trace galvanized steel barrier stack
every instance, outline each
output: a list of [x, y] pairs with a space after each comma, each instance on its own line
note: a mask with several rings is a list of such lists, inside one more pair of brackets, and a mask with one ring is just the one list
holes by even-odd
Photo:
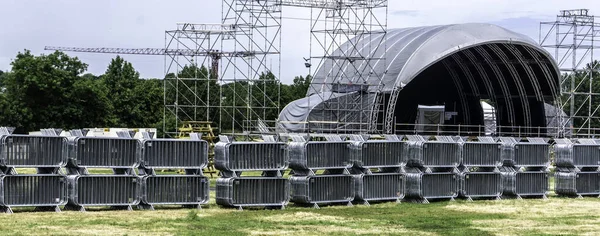
[[599, 170], [600, 164], [600, 144], [597, 140], [587, 139], [581, 139], [572, 141], [567, 139], [557, 139], [554, 146], [556, 171], [555, 174], [555, 191], [558, 195], [579, 197], [586, 196], [600, 196], [600, 174]]
[[[216, 188], [216, 204], [227, 207], [235, 207], [241, 210], [243, 207], [255, 207], [278, 208], [282, 209], [288, 204], [289, 200], [290, 185], [289, 180], [282, 177], [283, 172], [286, 170], [289, 164], [289, 158], [286, 143], [275, 139], [273, 136], [262, 136], [262, 142], [242, 141], [234, 141], [225, 136], [220, 136], [219, 141], [215, 147], [215, 168], [219, 170], [221, 177], [217, 179]], [[260, 172], [262, 176], [243, 176], [248, 172]]]
[[501, 170], [503, 191], [502, 194], [503, 198], [539, 197], [546, 198], [549, 190], [549, 179], [550, 153], [550, 145], [547, 140], [540, 138], [525, 138], [517, 141], [514, 137], [501, 137], [499, 139], [502, 144], [502, 152], [503, 166], [499, 169]]
[[[215, 167], [221, 172], [216, 184], [216, 203], [222, 206], [239, 208], [254, 207], [282, 209], [291, 201], [299, 205], [317, 207], [321, 205], [383, 202], [401, 200], [426, 203], [432, 200], [463, 198], [468, 200], [533, 197], [547, 197], [548, 187], [551, 143], [543, 138], [480, 137], [473, 139], [444, 136], [400, 136], [322, 135], [318, 136], [290, 136], [290, 140], [283, 141], [273, 136], [262, 136], [261, 141], [235, 141], [223, 135], [215, 147]], [[86, 207], [100, 206], [132, 210], [133, 205], [143, 209], [153, 209], [157, 205], [177, 205], [199, 208], [209, 201], [209, 181], [202, 171], [208, 164], [208, 143], [195, 136], [188, 140], [178, 139], [152, 139], [151, 134], [137, 140], [128, 132], [119, 132], [117, 137], [89, 137], [81, 130], [62, 131], [53, 129], [43, 129], [41, 135], [13, 135], [11, 129], [0, 127], [0, 211], [11, 213], [13, 207], [35, 207], [39, 210], [60, 211], [61, 206], [73, 210], [85, 211]], [[555, 139], [554, 144], [556, 171], [555, 176], [557, 195], [579, 197], [600, 194], [600, 142], [590, 139]], [[160, 171], [182, 169], [184, 174], [161, 175]], [[36, 168], [36, 174], [18, 174], [20, 168]], [[98, 174], [92, 169], [111, 169], [111, 174]], [[282, 176], [289, 167], [294, 175], [287, 179]]]
[[[65, 179], [65, 175], [60, 172], [60, 168], [65, 166], [66, 162], [67, 140], [63, 137], [59, 137], [57, 134], [60, 130], [43, 130], [53, 136], [40, 136], [18, 135], [12, 134], [13, 129], [5, 128], [0, 128], [0, 211], [7, 213], [12, 213], [12, 207], [36, 207], [37, 210], [49, 210], [60, 211], [60, 206], [64, 206], [67, 202], [67, 191]], [[16, 168], [37, 168], [37, 174], [18, 174]]]
[[502, 176], [499, 170], [503, 163], [504, 158], [503, 153], [502, 144], [491, 137], [477, 137], [477, 139], [462, 141], [462, 148], [460, 172], [460, 189], [459, 196], [468, 200], [485, 198], [500, 199], [502, 192]]
[[[69, 175], [67, 175], [69, 195], [69, 200], [64, 209], [85, 211], [85, 207], [91, 207], [98, 206], [132, 210], [132, 206], [137, 206], [140, 202], [141, 185], [142, 179], [138, 177], [135, 171], [140, 162], [140, 141], [133, 138], [127, 133], [120, 133], [118, 137], [86, 137], [81, 131], [71, 131], [68, 140], [68, 162], [66, 167]], [[112, 169], [113, 174], [90, 174], [90, 169]]]
[[290, 177], [291, 189], [291, 201], [299, 205], [305, 205], [317, 208], [321, 205], [338, 204], [344, 204], [351, 205], [355, 197], [355, 178], [350, 174], [350, 170], [353, 166], [354, 162], [350, 153], [350, 148], [351, 142], [343, 140], [340, 136], [334, 135], [325, 135], [321, 141], [310, 140], [310, 137], [306, 138], [299, 136], [291, 136], [292, 140], [289, 144], [290, 167], [294, 175]]
[[368, 140], [368, 137], [357, 135], [350, 136], [349, 153], [354, 164], [351, 170], [354, 177], [355, 185], [355, 202], [366, 204], [370, 202], [395, 201], [399, 201], [403, 199], [405, 194], [405, 185], [403, 169], [406, 164], [406, 157], [408, 153], [408, 143], [404, 141], [396, 135], [386, 135], [383, 140]]
[[[141, 142], [141, 161], [139, 166], [140, 180], [141, 180], [140, 203], [138, 207], [142, 209], [154, 209], [154, 205], [181, 205], [185, 207], [199, 208], [203, 205], [208, 204], [209, 198], [209, 179], [203, 175], [203, 170], [208, 164], [208, 143], [200, 138], [198, 135], [191, 135], [191, 139], [152, 139], [150, 135], [146, 135]], [[171, 174], [167, 175], [157, 174], [159, 170], [183, 170], [185, 174]]]
[[461, 159], [461, 152], [462, 146], [460, 142], [452, 137], [442, 136], [437, 136], [426, 139], [425, 137], [414, 135], [406, 136], [408, 147], [407, 164], [405, 182], [406, 180], [406, 187], [405, 200], [409, 201], [426, 203], [431, 200], [448, 199], [452, 200], [458, 196], [459, 190], [459, 180], [458, 169]]

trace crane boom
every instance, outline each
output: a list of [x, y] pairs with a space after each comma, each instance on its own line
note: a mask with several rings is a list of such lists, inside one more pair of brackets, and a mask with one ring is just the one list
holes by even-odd
[[272, 3], [275, 5], [287, 6], [300, 7], [307, 7], [326, 8], [333, 9], [353, 7], [371, 7], [369, 8], [383, 7], [387, 5], [388, 0], [253, 0], [258, 2], [263, 1]]
[[262, 53], [245, 51], [237, 52], [221, 52], [217, 50], [205, 50], [183, 49], [175, 49], [153, 48], [107, 48], [105, 47], [97, 48], [67, 47], [46, 46], [44, 49], [47, 50], [58, 51], [73, 52], [94, 53], [117, 54], [151, 55], [162, 55], [185, 56], [190, 56], [235, 57], [247, 57], [265, 53]]

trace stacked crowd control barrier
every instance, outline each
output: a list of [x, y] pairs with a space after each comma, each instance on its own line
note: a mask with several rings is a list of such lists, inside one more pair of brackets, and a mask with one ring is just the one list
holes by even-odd
[[502, 176], [499, 169], [502, 165], [505, 158], [501, 143], [491, 137], [477, 137], [477, 139], [464, 141], [462, 143], [460, 183], [460, 191], [459, 196], [470, 201], [474, 199], [500, 199], [502, 192]]
[[408, 201], [427, 203], [431, 200], [447, 199], [452, 200], [458, 197], [459, 189], [459, 181], [458, 168], [460, 164], [461, 147], [460, 139], [444, 136], [437, 136], [427, 139], [421, 136], [407, 136], [408, 152], [405, 179], [405, 200]]
[[[153, 210], [155, 205], [182, 205], [185, 207], [190, 207], [201, 208], [201, 206], [207, 204], [209, 200], [209, 187], [210, 183], [208, 178], [204, 176], [202, 171], [208, 164], [208, 143], [193, 135], [191, 139], [153, 139], [148, 135], [144, 135], [144, 139], [141, 142], [141, 162], [139, 166], [139, 170], [141, 181], [140, 201], [139, 208]], [[172, 170], [174, 169], [184, 170], [184, 175], [177, 174], [161, 175], [157, 175], [157, 170]]]
[[[240, 210], [246, 207], [285, 208], [289, 201], [289, 192], [290, 184], [288, 179], [283, 178], [283, 173], [287, 168], [289, 164], [289, 158], [286, 143], [277, 141], [274, 136], [263, 136], [263, 142], [241, 142], [233, 141], [225, 136], [220, 136], [219, 141], [215, 147], [215, 168], [219, 170], [221, 176], [217, 179], [216, 188], [216, 203], [221, 206], [238, 208]], [[245, 172], [261, 172], [261, 177], [251, 176], [243, 176]]]
[[[139, 164], [140, 160], [140, 141], [129, 137], [98, 137], [70, 136], [68, 139], [68, 157], [67, 170], [69, 175], [67, 175], [69, 199], [65, 209], [85, 211], [85, 207], [93, 207], [98, 206], [127, 209], [132, 211], [132, 206], [138, 205], [140, 201], [139, 197], [141, 189], [141, 178], [138, 177], [135, 171]], [[106, 169], [112, 169], [113, 174], [90, 174], [88, 170], [97, 168]], [[72, 135], [81, 135], [81, 132], [71, 132]]]
[[309, 205], [319, 209], [319, 205], [342, 204], [351, 205], [355, 197], [355, 180], [350, 171], [354, 164], [349, 146], [352, 142], [342, 140], [341, 136], [333, 135], [325, 135], [325, 141], [311, 141], [300, 136], [292, 136], [292, 140], [289, 144], [290, 167], [294, 175], [290, 177], [291, 191], [291, 201], [300, 205]]
[[[0, 128], [0, 211], [7, 213], [12, 213], [12, 207], [35, 207], [39, 210], [49, 210], [60, 211], [60, 206], [67, 204], [67, 189], [64, 174], [60, 172], [60, 168], [65, 166], [66, 162], [67, 141], [64, 137], [60, 137], [56, 135], [50, 136], [40, 136], [18, 135], [11, 134], [14, 129]], [[17, 168], [37, 168], [37, 174], [17, 174]]]
[[549, 188], [549, 178], [550, 152], [550, 144], [545, 140], [541, 138], [526, 138], [518, 141], [514, 138], [510, 137], [501, 137], [500, 140], [502, 144], [503, 154], [503, 165], [501, 169], [503, 188], [503, 197], [515, 197], [520, 199], [522, 197], [541, 197], [546, 198]]
[[587, 139], [580, 139], [573, 142], [567, 139], [557, 139], [555, 142], [555, 163], [556, 167], [555, 176], [555, 191], [558, 195], [565, 196], [574, 196], [578, 197], [587, 196], [600, 196], [600, 174], [599, 170], [600, 164], [600, 144], [597, 140]]
[[401, 140], [398, 136], [392, 135], [385, 136], [385, 140], [365, 140], [365, 137], [358, 135], [353, 135], [349, 146], [350, 150], [350, 155], [354, 163], [352, 170], [355, 184], [355, 202], [361, 203], [369, 205], [369, 202], [398, 201], [404, 199], [405, 185], [403, 169], [406, 164], [406, 157], [408, 153], [408, 143]]

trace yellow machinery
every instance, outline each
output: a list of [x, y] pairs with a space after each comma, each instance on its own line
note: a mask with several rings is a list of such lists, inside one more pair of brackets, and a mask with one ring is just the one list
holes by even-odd
[[212, 122], [208, 121], [184, 121], [181, 127], [178, 131], [178, 138], [185, 139], [190, 139], [190, 133], [197, 133], [202, 135], [202, 139], [208, 142], [209, 148], [208, 155], [209, 163], [205, 172], [209, 174], [213, 177], [213, 174], [216, 174], [216, 170], [214, 168], [214, 148], [216, 139], [215, 132], [217, 128], [212, 128]]

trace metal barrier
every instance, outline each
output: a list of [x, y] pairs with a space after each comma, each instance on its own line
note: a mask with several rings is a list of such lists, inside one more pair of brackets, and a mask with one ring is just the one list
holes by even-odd
[[461, 161], [461, 153], [462, 147], [460, 143], [450, 137], [440, 136], [435, 138], [435, 140], [426, 141], [422, 136], [407, 136], [409, 139], [408, 143], [409, 149], [409, 154], [407, 160], [407, 165], [414, 167], [425, 167], [434, 168], [438, 167], [445, 168], [453, 168], [458, 167]]
[[296, 170], [306, 170], [329, 169], [346, 169], [352, 167], [353, 163], [349, 150], [349, 142], [343, 141], [311, 141], [307, 142], [292, 142], [288, 144], [290, 159], [290, 168]]
[[202, 169], [206, 167], [208, 163], [208, 143], [203, 140], [162, 139], [152, 139], [142, 141], [142, 166], [146, 168], [169, 169], [167, 168], [184, 169]]
[[465, 172], [460, 174], [460, 196], [471, 200], [474, 198], [500, 198], [502, 193], [502, 175], [498, 172]]
[[408, 153], [408, 143], [401, 141], [375, 140], [370, 140], [368, 141], [355, 141], [350, 144], [350, 148], [353, 159], [356, 166], [364, 168], [397, 167], [405, 166]]
[[405, 173], [406, 187], [406, 192], [405, 199], [413, 199], [421, 201], [425, 203], [429, 202], [430, 199], [453, 199], [458, 196], [459, 188], [459, 179], [456, 173], [452, 172], [428, 173], [424, 173]]
[[268, 171], [285, 170], [289, 163], [289, 157], [287, 154], [287, 146], [285, 143], [277, 142], [218, 142], [215, 147], [215, 168], [224, 171]]
[[589, 139], [581, 139], [574, 143], [567, 139], [557, 139], [554, 149], [555, 149], [555, 160], [556, 166], [561, 167], [575, 167], [579, 168], [590, 167], [600, 167], [600, 144], [596, 143], [595, 140]]
[[142, 178], [142, 190], [140, 208], [149, 209], [154, 209], [153, 205], [192, 205], [198, 207], [203, 204], [207, 204], [209, 199], [209, 181], [207, 177], [194, 175], [160, 175], [156, 176], [146, 176]]
[[95, 137], [94, 137], [69, 137], [69, 161], [77, 167], [84, 168], [92, 167], [99, 168], [134, 168], [138, 166], [140, 161], [140, 156], [141, 144], [139, 140], [130, 138]]
[[274, 207], [283, 208], [289, 203], [289, 180], [282, 178], [252, 177], [233, 177], [231, 178], [218, 178], [216, 185], [216, 202], [218, 205], [230, 207], [235, 207], [241, 210], [244, 207]]
[[290, 177], [291, 189], [291, 198], [293, 202], [300, 204], [309, 204], [318, 209], [318, 204], [326, 204], [343, 203], [350, 204], [354, 199], [355, 194], [354, 190], [355, 186], [353, 176], [349, 175], [318, 175], [314, 176], [296, 176]]
[[1, 150], [0, 165], [8, 167], [58, 168], [66, 166], [67, 142], [66, 137], [50, 136], [9, 135], [5, 136], [0, 137], [0, 148]]
[[522, 167], [546, 167], [550, 165], [550, 145], [543, 138], [527, 138], [527, 142], [517, 142], [513, 137], [501, 137], [503, 152], [503, 161], [505, 165], [519, 168]]
[[51, 175], [10, 175], [0, 176], [0, 209], [7, 213], [12, 213], [11, 207], [47, 207], [60, 212], [59, 206], [65, 205], [67, 202], [67, 192], [65, 176], [53, 174]]
[[478, 142], [473, 142], [469, 141], [463, 143], [462, 154], [462, 165], [468, 167], [494, 167], [501, 166], [504, 159], [502, 156], [502, 144], [497, 142], [491, 137], [478, 137]]
[[365, 174], [358, 175], [354, 175], [355, 183], [355, 200], [368, 204], [369, 201], [381, 201], [400, 200], [404, 198], [405, 187], [404, 184], [404, 176], [399, 173], [372, 173], [374, 174], [363, 175]]
[[549, 187], [548, 179], [549, 178], [547, 170], [529, 171], [516, 171], [509, 169], [504, 168], [502, 172], [503, 192], [503, 196], [513, 196], [518, 198], [531, 196], [536, 197], [546, 197]]
[[135, 176], [119, 175], [68, 175], [67, 175], [69, 195], [69, 201], [65, 209], [85, 211], [84, 207], [91, 206], [101, 206], [122, 207], [132, 211], [132, 206], [139, 204], [140, 186], [141, 179]]
[[577, 172], [561, 172], [559, 171], [555, 173], [555, 190], [556, 194], [564, 196], [579, 196], [600, 195], [600, 172], [595, 171]]

